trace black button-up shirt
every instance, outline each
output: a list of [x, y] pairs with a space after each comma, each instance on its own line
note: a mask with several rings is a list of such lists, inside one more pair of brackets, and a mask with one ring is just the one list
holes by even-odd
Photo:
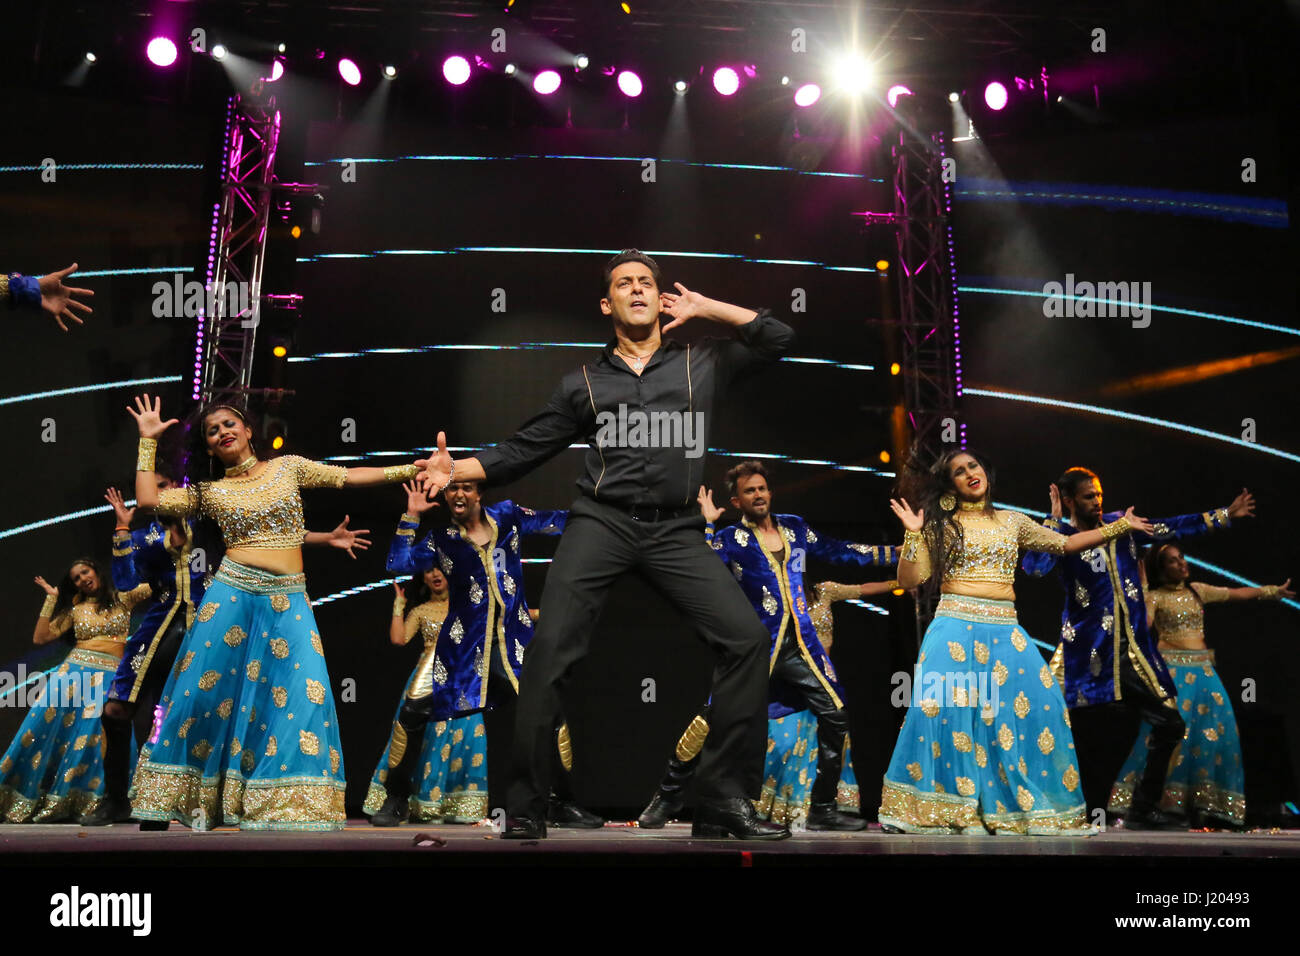
[[576, 483], [582, 493], [596, 500], [624, 507], [680, 508], [693, 502], [704, 479], [704, 463], [718, 394], [736, 375], [780, 358], [793, 345], [794, 331], [763, 309], [753, 321], [737, 327], [735, 337], [728, 339], [707, 338], [687, 346], [665, 339], [639, 377], [614, 352], [613, 341], [591, 362], [565, 376], [544, 409], [524, 424], [512, 438], [477, 455], [490, 483], [507, 484], [556, 455], [580, 437], [590, 445], [584, 471]]

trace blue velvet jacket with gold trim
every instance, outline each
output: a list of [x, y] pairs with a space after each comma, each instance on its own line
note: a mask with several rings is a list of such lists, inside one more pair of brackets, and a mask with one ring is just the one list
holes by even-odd
[[[796, 641], [799, 653], [839, 707], [844, 699], [831, 660], [816, 635], [802, 581], [808, 557], [833, 563], [861, 567], [898, 564], [900, 549], [892, 546], [873, 546], [846, 542], [818, 534], [799, 516], [782, 514], [772, 516], [786, 544], [780, 561], [764, 546], [753, 523], [746, 519], [715, 533], [711, 524], [705, 527], [710, 546], [728, 566], [772, 638], [769, 669], [774, 665], [784, 641]], [[805, 709], [806, 704], [774, 685], [770, 690], [769, 717], [774, 719]]]
[[184, 613], [187, 630], [193, 624], [196, 609], [201, 601], [207, 584], [206, 569], [196, 570], [193, 561], [193, 529], [190, 520], [182, 521], [187, 540], [179, 549], [171, 545], [169, 526], [155, 519], [145, 527], [132, 531], [116, 531], [113, 538], [111, 573], [114, 586], [120, 593], [128, 593], [143, 584], [150, 585], [152, 592], [134, 633], [156, 635], [169, 626], [177, 613]]
[[516, 692], [525, 650], [534, 632], [524, 593], [520, 547], [522, 535], [559, 535], [565, 526], [568, 511], [534, 511], [507, 500], [483, 507], [483, 519], [492, 530], [491, 539], [482, 549], [475, 545], [456, 523], [435, 531], [415, 543], [419, 520], [404, 514], [389, 552], [387, 565], [389, 572], [417, 574], [437, 565], [449, 581], [448, 611], [437, 636], [433, 670], [434, 720], [488, 708], [489, 654], [498, 654]]
[[[1069, 707], [1089, 706], [1123, 699], [1119, 681], [1121, 639], [1127, 638], [1127, 651], [1136, 672], [1161, 698], [1176, 699], [1176, 689], [1148, 628], [1138, 564], [1138, 545], [1195, 536], [1230, 525], [1226, 507], [1215, 511], [1154, 520], [1154, 536], [1136, 530], [1098, 547], [1058, 558], [1047, 553], [1027, 553], [1022, 560], [1022, 569], [1034, 577], [1046, 575], [1059, 561], [1067, 598], [1062, 613], [1061, 641], [1050, 663]], [[1046, 518], [1042, 524], [1067, 536], [1079, 530], [1063, 518]], [[1111, 523], [1123, 516], [1119, 511], [1102, 515], [1102, 523]]]

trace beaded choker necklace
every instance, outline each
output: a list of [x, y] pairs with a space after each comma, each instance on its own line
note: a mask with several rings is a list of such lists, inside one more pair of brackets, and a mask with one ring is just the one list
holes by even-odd
[[239, 464], [225, 469], [225, 477], [236, 477], [244, 474], [251, 470], [259, 461], [255, 455], [248, 458]]
[[983, 498], [976, 502], [972, 502], [965, 500], [960, 500], [959, 505], [960, 509], [964, 511], [981, 511], [985, 510], [986, 504], [986, 500]]

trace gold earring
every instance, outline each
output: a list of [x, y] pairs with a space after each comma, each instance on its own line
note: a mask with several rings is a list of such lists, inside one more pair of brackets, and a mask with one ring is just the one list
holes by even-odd
[[939, 501], [940, 508], [945, 511], [953, 511], [956, 507], [956, 501], [955, 496], [949, 493], [942, 496]]

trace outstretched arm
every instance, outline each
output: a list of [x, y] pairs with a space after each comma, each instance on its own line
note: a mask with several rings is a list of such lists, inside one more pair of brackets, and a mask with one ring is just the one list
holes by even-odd
[[[178, 419], [161, 420], [161, 398], [152, 398], [146, 394], [134, 399], [135, 407], [128, 406], [127, 411], [136, 421], [140, 438], [138, 451], [135, 490], [137, 506], [147, 508], [157, 508], [160, 498], [154, 473], [157, 439], [172, 425], [177, 423]], [[173, 495], [168, 498], [178, 503], [187, 496], [183, 495], [184, 489], [180, 489]], [[175, 513], [189, 513], [177, 509]]]
[[369, 529], [348, 529], [350, 517], [346, 515], [341, 523], [329, 532], [307, 532], [304, 538], [304, 545], [331, 546], [346, 551], [353, 559], [357, 558], [353, 549], [367, 550], [372, 542], [363, 536], [369, 534]]

